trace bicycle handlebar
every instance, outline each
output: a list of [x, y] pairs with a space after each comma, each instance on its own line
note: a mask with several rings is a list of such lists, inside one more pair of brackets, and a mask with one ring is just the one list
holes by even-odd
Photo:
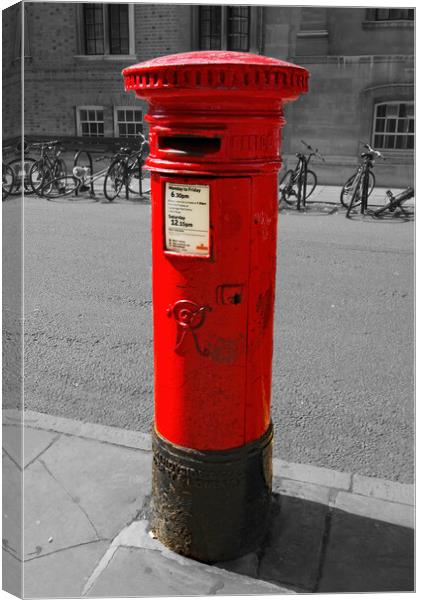
[[376, 150], [370, 146], [370, 144], [363, 142], [360, 139], [360, 143], [371, 153], [376, 155], [384, 160], [386, 160], [386, 158], [380, 151]]
[[308, 144], [303, 140], [300, 140], [303, 145], [311, 152], [315, 155], [319, 157], [323, 162], [326, 162], [323, 156], [318, 150], [317, 148], [315, 149], [314, 149]]

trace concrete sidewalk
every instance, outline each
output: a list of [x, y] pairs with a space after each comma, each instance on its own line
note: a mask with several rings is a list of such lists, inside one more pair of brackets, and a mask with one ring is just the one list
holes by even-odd
[[[102, 597], [257, 594], [261, 595], [301, 592], [347, 592], [412, 591], [414, 587], [414, 486], [376, 479], [275, 459], [271, 528], [265, 544], [256, 552], [236, 561], [207, 565], [176, 555], [150, 536], [148, 519], [151, 467], [150, 435], [26, 411], [23, 456], [20, 441], [21, 414], [15, 410], [4, 410], [3, 415], [3, 587], [11, 592], [34, 598], [96, 596]], [[18, 503], [22, 474], [24, 478], [24, 525], [23, 548], [19, 534], [21, 508]], [[24, 590], [19, 580], [20, 557], [24, 560]]]

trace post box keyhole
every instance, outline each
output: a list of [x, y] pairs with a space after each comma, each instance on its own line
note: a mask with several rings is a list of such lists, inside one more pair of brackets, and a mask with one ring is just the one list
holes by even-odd
[[222, 285], [217, 287], [217, 300], [219, 304], [231, 304], [236, 305], [241, 304], [243, 297], [243, 285]]

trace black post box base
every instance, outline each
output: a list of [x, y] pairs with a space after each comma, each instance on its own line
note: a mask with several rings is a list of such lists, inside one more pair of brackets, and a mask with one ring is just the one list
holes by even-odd
[[209, 563], [237, 558], [257, 549], [265, 536], [269, 519], [272, 482], [272, 450], [273, 428], [271, 424], [266, 433], [259, 439], [238, 448], [221, 451], [198, 451], [174, 445], [154, 431], [153, 438], [152, 527], [154, 533], [161, 542], [175, 552], [203, 562]]

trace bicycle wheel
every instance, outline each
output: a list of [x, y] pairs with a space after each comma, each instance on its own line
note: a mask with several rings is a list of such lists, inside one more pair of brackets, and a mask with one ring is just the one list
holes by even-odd
[[2, 200], [5, 200], [9, 196], [14, 185], [14, 172], [12, 168], [7, 164], [3, 164], [2, 169]]
[[53, 179], [50, 168], [47, 166], [40, 164], [37, 160], [32, 166], [30, 170], [29, 177], [30, 185], [33, 192], [38, 195], [41, 195], [41, 189], [43, 181], [47, 181]]
[[19, 158], [14, 159], [7, 164], [13, 169], [14, 173], [14, 184], [12, 189], [10, 192], [11, 195], [17, 195], [21, 194], [22, 190], [22, 183], [23, 185], [23, 193], [31, 193], [32, 189], [30, 183], [30, 171], [34, 163], [36, 162], [35, 159], [27, 157], [23, 161]]
[[[343, 187], [341, 191], [340, 200], [342, 204], [345, 208], [348, 208], [350, 199], [353, 192], [353, 185], [356, 178], [359, 172], [356, 172], [347, 180]], [[373, 190], [375, 186], [375, 178], [374, 174], [370, 169], [369, 174], [368, 192], [367, 197], [369, 197]]]
[[40, 190], [40, 194], [49, 200], [52, 200], [65, 197], [75, 193], [80, 185], [80, 179], [77, 178], [71, 175], [64, 175], [43, 183]]
[[119, 194], [122, 188], [125, 181], [125, 162], [118, 160], [111, 164], [107, 172], [104, 182], [104, 195], [109, 202], [113, 201]]
[[363, 177], [360, 173], [356, 181], [354, 177], [353, 185], [351, 187], [350, 198], [347, 209], [346, 215], [348, 218], [353, 209], [357, 208], [361, 204], [363, 189]]
[[312, 171], [311, 170], [307, 170], [306, 188], [306, 192], [305, 199], [309, 198], [309, 197], [314, 191], [317, 185], [317, 178], [316, 174]]
[[128, 176], [127, 174], [128, 186], [129, 192], [138, 196], [142, 195], [146, 192], [143, 191], [142, 184], [144, 178], [142, 166], [143, 162], [139, 164], [139, 159], [137, 159], [128, 165]]
[[298, 196], [298, 181], [297, 174], [293, 170], [288, 170], [285, 174], [281, 179], [279, 185], [279, 193], [278, 197], [279, 201], [279, 205], [283, 201], [292, 206], [297, 204]]

